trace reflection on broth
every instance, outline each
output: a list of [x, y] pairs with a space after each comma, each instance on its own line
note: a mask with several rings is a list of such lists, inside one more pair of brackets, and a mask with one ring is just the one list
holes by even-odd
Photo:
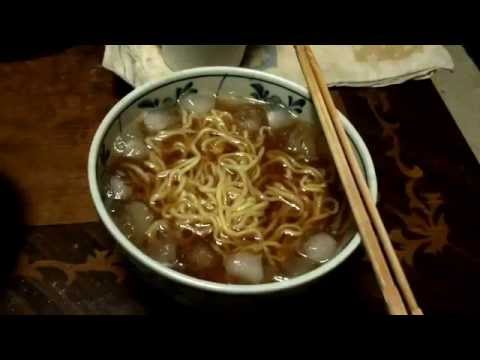
[[306, 272], [330, 260], [337, 251], [339, 239], [343, 238], [348, 218], [344, 200], [324, 138], [319, 128], [301, 119], [281, 105], [265, 103], [242, 98], [216, 98], [200, 94], [191, 94], [182, 98], [172, 107], [144, 112], [130, 123], [113, 143], [104, 185], [107, 196], [107, 205], [116, 224], [132, 242], [149, 256], [167, 266], [198, 278], [224, 283], [253, 284], [284, 280]]

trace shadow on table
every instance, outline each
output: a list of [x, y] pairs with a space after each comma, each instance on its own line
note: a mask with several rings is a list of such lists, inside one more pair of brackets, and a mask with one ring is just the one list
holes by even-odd
[[2, 219], [2, 231], [0, 253], [0, 293], [5, 290], [7, 281], [14, 270], [18, 256], [26, 240], [26, 227], [24, 207], [24, 202], [20, 192], [11, 179], [0, 172], [0, 215]]
[[115, 76], [114, 83], [114, 91], [115, 95], [119, 98], [122, 98], [132, 91], [135, 88], [129, 84], [118, 76]]
[[287, 318], [319, 320], [335, 316], [379, 314], [385, 314], [382, 298], [366, 292], [358, 275], [358, 270], [362, 265], [362, 253], [358, 251], [340, 266], [322, 278], [298, 289], [278, 295], [252, 296], [244, 297], [240, 302], [238, 296], [234, 298], [216, 299], [212, 302], [206, 301], [199, 304], [192, 304], [188, 305], [172, 299], [171, 295], [162, 290], [156, 290], [143, 283], [137, 275], [135, 280], [136, 298], [144, 305], [145, 313], [153, 315], [165, 314], [165, 309], [169, 309], [175, 316], [204, 316], [225, 319], [229, 321], [240, 320], [251, 317], [260, 318]]
[[8, 62], [29, 60], [51, 55], [62, 51], [72, 46], [73, 45], [56, 45], [40, 46], [36, 45], [22, 46], [7, 46], [2, 46], [0, 53], [0, 62]]

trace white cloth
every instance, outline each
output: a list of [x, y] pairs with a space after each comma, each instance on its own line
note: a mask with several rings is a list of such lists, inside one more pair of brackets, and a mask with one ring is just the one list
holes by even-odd
[[[421, 79], [428, 78], [437, 70], [442, 69], [453, 70], [453, 61], [447, 50], [442, 45], [312, 45], [313, 50], [330, 86], [383, 86], [400, 83], [412, 79]], [[172, 72], [164, 62], [161, 53], [160, 45], [107, 45], [104, 53], [103, 66], [112, 71], [134, 87], [154, 79], [159, 79]], [[246, 53], [242, 63], [243, 67], [256, 69], [281, 76], [302, 85], [306, 85], [292, 45], [256, 45], [247, 47]]]

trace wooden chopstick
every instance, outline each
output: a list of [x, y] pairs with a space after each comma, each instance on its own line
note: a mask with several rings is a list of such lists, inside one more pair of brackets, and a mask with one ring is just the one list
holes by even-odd
[[387, 305], [391, 314], [407, 314], [406, 308], [402, 298], [394, 282], [376, 235], [375, 230], [378, 234], [382, 245], [394, 274], [411, 313], [419, 315], [423, 313], [418, 306], [392, 245], [377, 209], [371, 197], [369, 190], [352, 149], [350, 143], [339, 118], [338, 113], [323, 76], [310, 48], [306, 46], [296, 46], [297, 55], [306, 79], [326, 137], [355, 219]]
[[328, 144], [340, 178], [352, 210], [352, 212], [363, 240], [368, 255], [371, 261], [376, 277], [390, 313], [399, 315], [407, 313], [404, 303], [390, 273], [388, 266], [384, 258], [361, 196], [354, 179], [344, 152], [339, 140], [323, 96], [306, 52], [304, 47], [297, 46], [296, 51], [316, 108]]
[[338, 113], [325, 81], [322, 75], [311, 48], [307, 46], [305, 50], [325, 101], [332, 120], [353, 173], [363, 199], [380, 240], [398, 285], [411, 313], [415, 315], [422, 315], [423, 313], [416, 301], [415, 297], [403, 270], [384, 225], [377, 208], [371, 196], [365, 180], [355, 156], [349, 140], [338, 116]]

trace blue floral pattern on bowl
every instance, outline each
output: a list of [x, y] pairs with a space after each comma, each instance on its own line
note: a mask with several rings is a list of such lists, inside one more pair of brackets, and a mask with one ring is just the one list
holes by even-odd
[[303, 112], [303, 108], [307, 103], [304, 98], [299, 98], [295, 101], [292, 95], [288, 95], [288, 103], [285, 104], [278, 95], [271, 95], [270, 90], [266, 89], [263, 84], [259, 83], [252, 83], [250, 86], [256, 91], [250, 94], [253, 98], [267, 102], [272, 103], [281, 104], [290, 110], [300, 114]]
[[137, 117], [142, 111], [172, 105], [183, 95], [201, 92], [214, 94], [218, 96], [235, 94], [236, 96], [249, 97], [267, 102], [281, 104], [292, 111], [302, 115], [302, 119], [310, 121], [314, 120], [316, 115], [312, 105], [311, 100], [294, 91], [275, 83], [245, 76], [221, 74], [215, 75], [208, 75], [194, 76], [177, 80], [154, 88], [133, 101], [118, 117], [117, 121], [113, 122], [105, 135], [98, 160], [99, 173], [101, 174], [110, 156], [110, 148], [116, 136], [123, 133], [126, 123]]
[[157, 98], [149, 99], [151, 98], [146, 98], [140, 101], [137, 105], [137, 107], [143, 109], [154, 108], [158, 108], [161, 103], [164, 106], [168, 106], [173, 104], [183, 95], [193, 94], [198, 93], [197, 89], [192, 86], [194, 85], [193, 81], [189, 81], [184, 87], [177, 87], [175, 93], [175, 99], [171, 97], [166, 97], [161, 101]]

